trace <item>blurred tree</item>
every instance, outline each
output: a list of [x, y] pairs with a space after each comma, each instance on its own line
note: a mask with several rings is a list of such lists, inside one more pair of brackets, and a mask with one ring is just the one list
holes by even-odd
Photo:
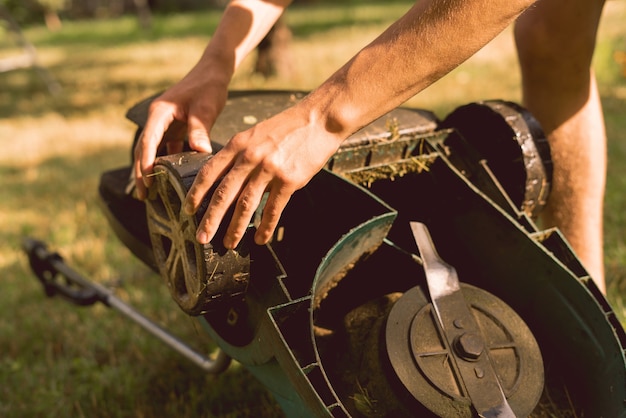
[[14, 56], [6, 56], [0, 59], [0, 73], [15, 70], [22, 68], [35, 68], [40, 77], [45, 81], [51, 94], [56, 95], [61, 91], [61, 86], [47, 70], [39, 64], [36, 50], [33, 44], [28, 41], [22, 32], [19, 24], [13, 17], [9, 10], [5, 7], [3, 3], [0, 3], [0, 26], [4, 27], [8, 33], [14, 37], [17, 45], [22, 51]]
[[[170, 12], [205, 9], [206, 7], [223, 8], [230, 0], [0, 0], [0, 5], [5, 7], [19, 24], [25, 24], [44, 21], [47, 27], [54, 32], [62, 27], [61, 15], [69, 19], [92, 18], [105, 18], [119, 16], [126, 13], [136, 13], [142, 28], [146, 29], [150, 28], [152, 20], [152, 10], [165, 13]], [[288, 76], [291, 71], [291, 60], [289, 54], [289, 44], [292, 36], [291, 31], [283, 19], [281, 18], [257, 48], [257, 60], [254, 71], [267, 77], [273, 75]], [[302, 2], [313, 2], [321, 0], [296, 0]]]
[[282, 17], [280, 18], [265, 37], [259, 44], [257, 48], [257, 58], [254, 71], [266, 77], [274, 75], [285, 77], [290, 75], [292, 67], [291, 57], [289, 51], [289, 46], [292, 36], [292, 32]]
[[0, 6], [2, 6], [13, 16], [14, 20], [20, 24], [26, 24], [44, 21], [47, 26], [50, 30], [58, 30], [62, 25], [60, 17], [60, 13], [67, 7], [68, 0], [0, 0]]
[[136, 8], [140, 24], [143, 29], [150, 29], [152, 20], [152, 15], [150, 5], [148, 0], [134, 0], [135, 8]]
[[36, 0], [41, 6], [43, 10], [45, 23], [48, 29], [54, 31], [58, 30], [62, 27], [62, 23], [59, 14], [66, 6], [67, 0]]
[[32, 6], [28, 1], [12, 0], [0, 0], [0, 6], [4, 7], [8, 13], [10, 13], [15, 21], [21, 23], [29, 22], [33, 21], [31, 17], [33, 13]]

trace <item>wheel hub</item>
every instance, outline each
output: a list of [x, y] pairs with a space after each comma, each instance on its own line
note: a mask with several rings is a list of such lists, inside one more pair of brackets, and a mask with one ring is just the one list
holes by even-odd
[[495, 296], [479, 288], [459, 282], [455, 269], [439, 258], [424, 224], [412, 223], [427, 280], [428, 296], [419, 286], [410, 289], [395, 303], [388, 316], [385, 332], [386, 347], [391, 367], [405, 388], [416, 401], [439, 416], [486, 416], [500, 418], [529, 415], [537, 404], [543, 389], [543, 362], [539, 347], [529, 328], [511, 307]]
[[200, 315], [212, 309], [220, 301], [244, 294], [249, 284], [249, 269], [250, 259], [245, 240], [234, 250], [227, 250], [221, 244], [223, 235], [220, 230], [212, 242], [204, 245], [198, 243], [195, 237], [196, 229], [206, 209], [206, 205], [194, 215], [187, 215], [183, 210], [183, 202], [199, 167], [211, 156], [207, 154], [193, 153], [183, 153], [182, 155], [160, 157], [155, 165], [154, 174], [155, 181], [149, 192], [147, 203], [147, 213], [148, 227], [157, 265], [161, 274], [166, 280], [172, 297], [185, 312], [191, 315]]

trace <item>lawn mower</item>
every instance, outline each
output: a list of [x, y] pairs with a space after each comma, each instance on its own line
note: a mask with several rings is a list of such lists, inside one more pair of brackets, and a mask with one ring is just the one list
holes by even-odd
[[[223, 229], [206, 246], [195, 241], [195, 231], [208, 203], [194, 215], [185, 214], [181, 205], [199, 169], [213, 155], [189, 150], [157, 157], [148, 199], [139, 202], [127, 190], [131, 161], [101, 175], [99, 190], [103, 211], [116, 235], [142, 261], [160, 275], [172, 298], [172, 307], [195, 317], [220, 349], [217, 358], [195, 352], [115, 297], [114, 293], [78, 275], [42, 242], [27, 238], [24, 243], [32, 268], [50, 295], [60, 294], [80, 305], [103, 302], [125, 314], [210, 373], [226, 373], [231, 359], [241, 363], [269, 390], [288, 417], [626, 417], [626, 335], [613, 310], [558, 229], [541, 229], [537, 220], [549, 197], [552, 169], [549, 146], [538, 122], [522, 106], [505, 100], [487, 100], [458, 107], [441, 119], [431, 111], [400, 106], [352, 135], [311, 181], [292, 196], [268, 245], [255, 245], [252, 239], [262, 206], [236, 249], [222, 247]], [[295, 91], [233, 91], [211, 134], [215, 152], [234, 134], [300, 101], [307, 93]], [[126, 116], [137, 124], [136, 140], [142, 132], [153, 96], [131, 108]]]

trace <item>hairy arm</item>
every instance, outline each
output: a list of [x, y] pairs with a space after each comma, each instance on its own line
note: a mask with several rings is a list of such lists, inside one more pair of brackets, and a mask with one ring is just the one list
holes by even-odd
[[198, 62], [182, 80], [155, 99], [151, 105], [147, 122], [142, 136], [135, 149], [135, 166], [134, 171], [138, 195], [142, 199], [146, 197], [146, 189], [152, 181], [148, 175], [152, 172], [157, 149], [165, 136], [174, 139], [166, 144], [169, 154], [182, 151], [182, 141], [186, 133], [192, 149], [211, 153], [209, 134], [212, 127], [223, 108], [227, 98], [228, 86], [234, 73], [246, 56], [256, 47], [278, 19], [291, 0], [233, 0], [227, 6], [216, 30]]
[[358, 129], [401, 104], [446, 74], [472, 55], [509, 25], [533, 1], [529, 0], [420, 0], [401, 18], [357, 54], [325, 82], [296, 105], [236, 135], [211, 159], [200, 170], [185, 200], [185, 210], [190, 213], [195, 212], [211, 186], [219, 181], [197, 233], [198, 242], [206, 243], [211, 240], [230, 206], [235, 204], [235, 209], [224, 239], [224, 245], [232, 249], [238, 244], [264, 195], [268, 196], [254, 239], [259, 245], [268, 242], [291, 195], [306, 184], [324, 165], [346, 138]]
[[344, 137], [378, 117], [403, 103], [445, 75], [475, 53], [507, 27], [524, 10], [534, 2], [527, 0], [516, 1], [486, 0], [421, 0], [376, 39], [363, 49], [309, 96], [306, 111], [324, 115], [328, 129]]

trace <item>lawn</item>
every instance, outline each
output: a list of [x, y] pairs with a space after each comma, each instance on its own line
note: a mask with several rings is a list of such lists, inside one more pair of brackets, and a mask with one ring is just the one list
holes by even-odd
[[[0, 74], [0, 229], [0, 417], [280, 417], [280, 411], [266, 391], [242, 368], [234, 365], [227, 374], [208, 376], [126, 319], [103, 306], [80, 308], [46, 298], [31, 272], [20, 245], [24, 235], [43, 239], [86, 277], [115, 289], [116, 294], [202, 351], [211, 349], [211, 342], [194, 321], [176, 308], [159, 278], [135, 258], [114, 236], [97, 205], [97, 185], [102, 171], [128, 164], [134, 125], [123, 116], [132, 104], [175, 83], [194, 64], [218, 21], [220, 11], [155, 17], [151, 31], [142, 31], [133, 16], [104, 21], [65, 22], [61, 31], [51, 33], [41, 26], [27, 28], [24, 35], [37, 46], [40, 62], [62, 86], [60, 94], [52, 96], [34, 70], [21, 70]], [[247, 60], [232, 82], [233, 89], [311, 89], [325, 79], [334, 69], [410, 7], [410, 1], [295, 7], [286, 16], [294, 35], [291, 47], [293, 73], [288, 77], [266, 79], [251, 73], [252, 59]], [[609, 166], [605, 214], [605, 260], [610, 302], [622, 323], [626, 323], [626, 171], [626, 64], [621, 56], [626, 50], [626, 0], [609, 0], [607, 4], [595, 60], [609, 137]], [[461, 104], [492, 98], [520, 101], [519, 83], [511, 34], [508, 29], [477, 55], [407, 104], [434, 111], [442, 116]], [[8, 34], [0, 31], [0, 57], [14, 52]]]

